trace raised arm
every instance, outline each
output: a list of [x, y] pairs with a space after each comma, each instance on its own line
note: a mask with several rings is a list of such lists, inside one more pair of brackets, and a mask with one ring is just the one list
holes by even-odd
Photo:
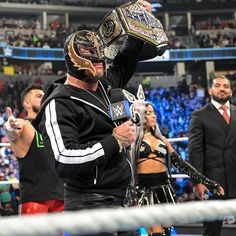
[[19, 158], [24, 158], [29, 149], [30, 146], [35, 133], [35, 130], [31, 124], [27, 121], [19, 118], [15, 118], [10, 107], [7, 107], [6, 111], [8, 119], [6, 123], [5, 121], [4, 128], [5, 130], [10, 142], [12, 151], [13, 151], [15, 155]]
[[20, 136], [23, 129], [24, 123], [21, 119], [19, 119], [15, 118], [10, 107], [7, 107], [6, 110], [7, 117], [8, 119], [6, 123], [5, 121], [4, 128], [9, 139], [9, 140], [13, 142], [17, 140]]

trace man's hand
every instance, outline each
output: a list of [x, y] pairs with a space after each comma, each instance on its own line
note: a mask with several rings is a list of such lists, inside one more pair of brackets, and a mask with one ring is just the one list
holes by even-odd
[[148, 2], [144, 0], [138, 0], [137, 3], [138, 3], [146, 9], [146, 10], [151, 12], [152, 8], [152, 5]]
[[[201, 184], [197, 184], [194, 188], [194, 192], [197, 197], [202, 200], [204, 199], [208, 199], [206, 197], [207, 193], [210, 193], [209, 189], [204, 185], [200, 183]], [[218, 185], [215, 190], [217, 195], [224, 195], [224, 189], [219, 185]]]
[[12, 132], [14, 130], [21, 130], [23, 128], [21, 122], [19, 122], [19, 120], [15, 118], [12, 112], [12, 109], [9, 107], [7, 107], [6, 110], [7, 118], [8, 118], [7, 122], [8, 124], [7, 126], [9, 125], [9, 127], [5, 127], [7, 128], [5, 129], [9, 128], [8, 129], [9, 132], [12, 128]]
[[20, 135], [22, 130], [23, 130], [23, 124], [20, 120], [20, 119], [15, 118], [10, 107], [7, 107], [6, 110], [7, 117], [8, 119], [6, 123], [5, 121], [4, 128], [8, 137], [10, 141], [16, 141]]
[[131, 145], [135, 140], [135, 125], [130, 121], [131, 120], [127, 121], [113, 129], [113, 135], [122, 146], [123, 147], [127, 147]]
[[208, 188], [204, 185], [200, 183], [201, 184], [197, 184], [194, 188], [194, 192], [197, 197], [202, 200], [205, 199], [205, 193], [209, 192]]
[[224, 190], [222, 186], [218, 185], [215, 190], [217, 195], [224, 195]]

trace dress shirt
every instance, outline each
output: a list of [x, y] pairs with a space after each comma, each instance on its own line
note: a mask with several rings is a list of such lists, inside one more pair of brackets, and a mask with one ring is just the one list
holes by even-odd
[[[223, 114], [223, 110], [221, 108], [222, 104], [219, 103], [212, 99], [211, 102], [221, 114], [222, 116]], [[228, 100], [224, 105], [228, 106], [227, 107], [227, 113], [229, 116], [230, 118], [230, 104]]]

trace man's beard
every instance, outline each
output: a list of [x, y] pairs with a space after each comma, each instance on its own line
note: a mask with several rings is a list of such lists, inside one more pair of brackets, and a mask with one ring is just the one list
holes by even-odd
[[220, 97], [213, 95], [212, 94], [212, 99], [221, 104], [224, 104], [232, 97], [229, 95], [225, 97]]
[[100, 77], [86, 77], [82, 80], [89, 84], [93, 84], [98, 82], [99, 78]]
[[39, 111], [39, 107], [37, 106], [32, 106], [32, 108], [33, 112], [37, 114]]
[[99, 74], [98, 74], [94, 76], [90, 73], [85, 73], [85, 76], [83, 80], [84, 81], [90, 84], [97, 83], [98, 81], [99, 80], [104, 77], [104, 72]]

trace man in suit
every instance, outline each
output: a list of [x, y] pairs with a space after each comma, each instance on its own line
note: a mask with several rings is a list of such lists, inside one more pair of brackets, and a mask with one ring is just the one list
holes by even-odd
[[[190, 163], [203, 174], [209, 178], [218, 182], [224, 189], [224, 195], [216, 195], [210, 196], [210, 199], [227, 199], [236, 197], [236, 116], [236, 106], [231, 105], [229, 101], [232, 95], [232, 88], [229, 79], [223, 76], [218, 76], [212, 80], [212, 83], [208, 91], [211, 97], [211, 102], [200, 109], [192, 113], [189, 131], [189, 141], [188, 146]], [[204, 223], [204, 236], [221, 236], [222, 221], [215, 221], [213, 222], [208, 222]], [[208, 190], [203, 184], [197, 184], [195, 187], [195, 193], [200, 199], [204, 199]]]

